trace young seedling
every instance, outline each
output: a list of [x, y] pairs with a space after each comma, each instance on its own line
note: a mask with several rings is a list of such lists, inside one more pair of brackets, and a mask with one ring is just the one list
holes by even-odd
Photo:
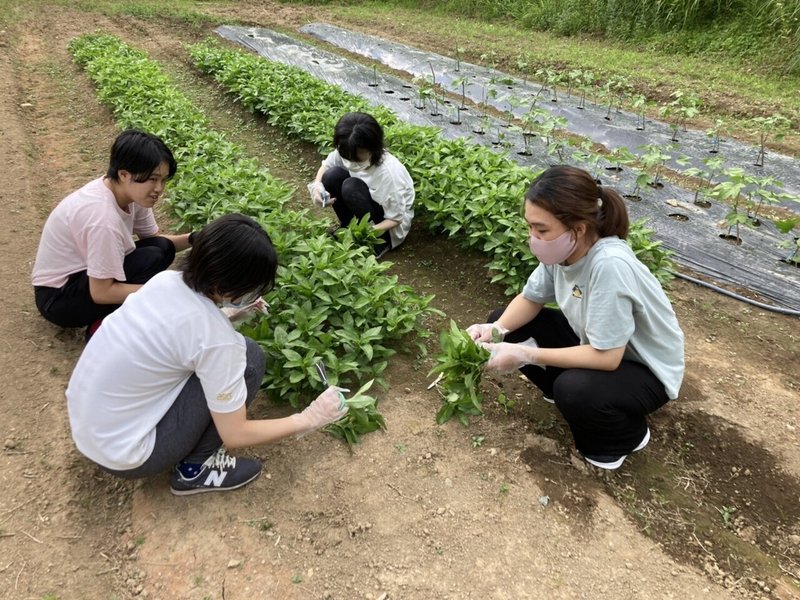
[[528, 69], [530, 65], [529, 54], [520, 54], [517, 58], [516, 62], [516, 66], [519, 71], [523, 76], [523, 84], [527, 83]]
[[623, 165], [629, 165], [634, 163], [638, 159], [626, 146], [619, 146], [621, 147], [614, 148], [609, 155], [609, 159], [612, 164], [605, 169], [607, 170], [617, 172], [621, 172], [624, 170]]
[[748, 205], [748, 215], [752, 226], [757, 227], [761, 225], [761, 221], [759, 215], [764, 205], [773, 205], [779, 203], [785, 196], [775, 190], [775, 186], [782, 186], [781, 182], [770, 176], [763, 177], [755, 177], [753, 182], [756, 187], [752, 189], [750, 198], [751, 202]]
[[706, 199], [708, 192], [715, 184], [715, 179], [722, 173], [725, 161], [720, 155], [715, 157], [707, 158], [702, 161], [705, 165], [705, 169], [696, 167], [692, 167], [683, 171], [684, 174], [691, 177], [699, 177], [702, 181], [695, 191], [694, 198], [694, 204], [706, 208], [711, 207], [711, 202]]
[[646, 181], [647, 185], [653, 188], [658, 189], [663, 188], [663, 184], [661, 180], [661, 175], [666, 161], [670, 159], [670, 155], [662, 151], [662, 147], [657, 144], [651, 144], [643, 147], [645, 151], [639, 159], [646, 173], [651, 174]]
[[671, 142], [678, 142], [678, 131], [682, 130], [686, 132], [686, 127], [688, 120], [698, 115], [701, 101], [694, 93], [677, 90], [669, 96], [673, 99], [662, 107], [660, 111], [661, 116], [667, 118], [672, 132]]
[[711, 147], [708, 153], [715, 154], [719, 153], [720, 141], [720, 136], [725, 127], [725, 122], [721, 119], [716, 119], [713, 127], [706, 130], [706, 135], [711, 141]]
[[752, 121], [759, 133], [759, 151], [754, 166], [763, 167], [766, 153], [766, 143], [770, 137], [778, 141], [782, 140], [788, 132], [791, 126], [791, 121], [777, 113], [767, 117], [754, 117]]
[[754, 183], [753, 177], [748, 175], [743, 169], [735, 167], [726, 169], [724, 173], [727, 179], [719, 183], [707, 192], [709, 196], [721, 202], [727, 202], [731, 204], [731, 208], [727, 214], [723, 222], [727, 227], [727, 232], [719, 237], [736, 244], [741, 244], [740, 225], [750, 226], [751, 222], [746, 212], [741, 210], [744, 199], [743, 194], [748, 186]]
[[456, 62], [455, 71], [460, 73], [460, 66], [461, 68], [460, 59], [461, 56], [464, 52], [464, 48], [458, 46], [455, 48]]
[[[785, 240], [779, 243], [780, 248], [788, 249], [790, 252], [782, 261], [788, 264], [800, 267], [800, 234], [792, 230], [800, 224], [800, 217], [795, 217], [775, 221], [776, 228], [783, 234], [792, 234], [792, 240]], [[796, 201], [800, 201], [800, 198], [795, 198]]]
[[568, 82], [567, 98], [571, 98], [573, 88], [578, 86], [581, 79], [583, 75], [583, 71], [578, 69], [573, 69], [567, 73], [567, 84]]
[[610, 121], [612, 120], [611, 114], [613, 109], [616, 108], [618, 113], [625, 91], [629, 85], [628, 81], [625, 77], [619, 76], [613, 76], [606, 82], [601, 91], [601, 95], [607, 103], [607, 112], [604, 119]]
[[596, 79], [593, 73], [589, 71], [583, 71], [579, 81], [580, 99], [577, 108], [581, 110], [585, 109], [585, 103], [587, 94], [594, 88]]
[[461, 94], [461, 100], [459, 106], [459, 110], [468, 110], [465, 102], [466, 98], [466, 90], [467, 86], [472, 84], [468, 76], [458, 78], [454, 79], [451, 83], [451, 85], [455, 90], [460, 88]]
[[441, 377], [435, 388], [441, 393], [444, 402], [437, 414], [436, 421], [440, 425], [446, 422], [454, 416], [465, 426], [469, 425], [469, 416], [481, 415], [483, 396], [479, 386], [484, 365], [490, 356], [489, 352], [474, 342], [466, 332], [459, 328], [455, 321], [451, 320], [449, 330], [441, 333], [440, 338], [441, 352], [436, 358], [437, 363], [428, 376], [440, 375]]
[[594, 151], [593, 146], [591, 141], [587, 140], [582, 142], [580, 146], [573, 152], [572, 157], [575, 161], [585, 164], [593, 179], [598, 182], [600, 181], [600, 164], [604, 159], [603, 155]]
[[552, 93], [551, 98], [551, 102], [558, 102], [558, 94], [557, 90], [562, 81], [563, 77], [562, 73], [559, 71], [551, 69], [545, 69], [545, 80]]
[[637, 94], [632, 96], [630, 102], [630, 107], [635, 113], [637, 118], [636, 129], [638, 131], [644, 131], [646, 127], [646, 97], [642, 94]]
[[507, 128], [511, 126], [512, 121], [514, 117], [514, 110], [523, 104], [524, 100], [521, 98], [510, 93], [506, 99], [507, 108], [506, 115], [506, 120], [502, 127]]

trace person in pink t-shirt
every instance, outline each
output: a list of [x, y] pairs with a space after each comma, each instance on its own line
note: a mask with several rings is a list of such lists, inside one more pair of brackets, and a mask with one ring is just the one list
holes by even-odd
[[45, 224], [32, 273], [37, 308], [47, 320], [62, 327], [88, 327], [88, 337], [103, 318], [119, 307], [128, 295], [136, 291], [155, 274], [167, 269], [177, 253], [189, 247], [191, 234], [161, 235], [153, 214], [153, 207], [161, 197], [167, 181], [175, 175], [177, 165], [172, 153], [160, 138], [142, 131], [128, 130], [119, 135], [113, 143], [106, 175], [92, 181], [63, 199], [50, 214]]

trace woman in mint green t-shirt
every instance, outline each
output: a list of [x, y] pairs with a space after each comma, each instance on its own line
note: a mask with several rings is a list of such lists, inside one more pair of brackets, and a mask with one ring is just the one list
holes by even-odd
[[[616, 191], [599, 185], [586, 171], [566, 165], [549, 168], [533, 181], [525, 197], [525, 217], [530, 233], [530, 249], [540, 262], [523, 289], [508, 306], [493, 313], [487, 323], [472, 325], [468, 330], [473, 339], [493, 352], [486, 368], [499, 371], [519, 370], [541, 389], [546, 400], [553, 401], [570, 426], [578, 451], [593, 465], [608, 469], [618, 468], [630, 452], [643, 449], [651, 437], [645, 416], [678, 396], [684, 372], [683, 335], [669, 301], [657, 280], [633, 253], [625, 241], [630, 223], [624, 201]], [[556, 302], [560, 310], [546, 308], [544, 304]], [[500, 337], [505, 341], [490, 344]]]

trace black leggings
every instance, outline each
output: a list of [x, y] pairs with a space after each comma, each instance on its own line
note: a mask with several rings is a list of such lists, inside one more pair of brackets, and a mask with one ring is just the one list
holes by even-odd
[[[567, 369], [555, 367], [542, 368], [531, 365], [524, 366], [519, 370], [542, 391], [545, 396], [552, 398], [571, 429], [577, 449], [586, 455], [619, 455], [628, 454], [642, 441], [647, 429], [646, 417], [669, 401], [663, 384], [644, 364], [624, 359], [615, 371], [606, 371], [579, 368]], [[513, 343], [521, 342], [533, 337], [541, 347], [550, 348], [578, 346], [580, 341], [561, 312], [553, 309], [544, 308], [532, 321], [505, 336], [505, 341]], [[489, 316], [488, 322], [495, 322], [505, 309], [498, 309]]]
[[[92, 299], [89, 289], [89, 278], [86, 270], [70, 275], [66, 284], [60, 288], [34, 286], [36, 306], [44, 318], [60, 327], [84, 327], [108, 315], [119, 307], [119, 304], [96, 304]], [[127, 284], [143, 284], [156, 274], [167, 269], [173, 261], [176, 251], [173, 242], [165, 237], [156, 236], [137, 240], [135, 250], [125, 257], [123, 265]]]
[[[384, 221], [384, 208], [372, 199], [368, 186], [364, 181], [356, 177], [352, 177], [348, 171], [341, 167], [333, 167], [324, 172], [322, 179], [322, 183], [324, 187], [336, 201], [332, 206], [342, 226], [347, 226], [353, 219], [360, 220], [364, 215], [369, 214], [373, 225]], [[382, 236], [386, 242], [390, 242], [389, 232], [385, 232]]]
[[[196, 375], [192, 374], [170, 408], [157, 425], [155, 446], [150, 456], [142, 465], [133, 469], [119, 471], [102, 467], [107, 472], [126, 479], [134, 479], [150, 476], [172, 468], [181, 461], [201, 464], [222, 446], [222, 441], [212, 419], [200, 381]], [[247, 362], [244, 374], [247, 391], [246, 406], [250, 406], [256, 395], [262, 382], [265, 369], [265, 356], [259, 345], [250, 338], [245, 337]]]

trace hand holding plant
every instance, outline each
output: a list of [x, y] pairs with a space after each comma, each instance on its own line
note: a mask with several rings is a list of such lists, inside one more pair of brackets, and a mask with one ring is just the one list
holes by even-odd
[[545, 367], [539, 361], [539, 346], [533, 338], [520, 343], [510, 343], [506, 342], [494, 343], [483, 343], [482, 347], [491, 353], [489, 360], [486, 364], [486, 369], [501, 372], [512, 372], [525, 365], [531, 364], [543, 368]]
[[301, 437], [341, 418], [347, 413], [349, 408], [342, 393], [345, 389], [334, 386], [330, 386], [311, 403], [307, 408], [291, 417], [298, 429], [297, 438]]
[[474, 342], [501, 342], [506, 334], [508, 333], [508, 329], [497, 323], [484, 323], [480, 324], [474, 324], [465, 329]]

